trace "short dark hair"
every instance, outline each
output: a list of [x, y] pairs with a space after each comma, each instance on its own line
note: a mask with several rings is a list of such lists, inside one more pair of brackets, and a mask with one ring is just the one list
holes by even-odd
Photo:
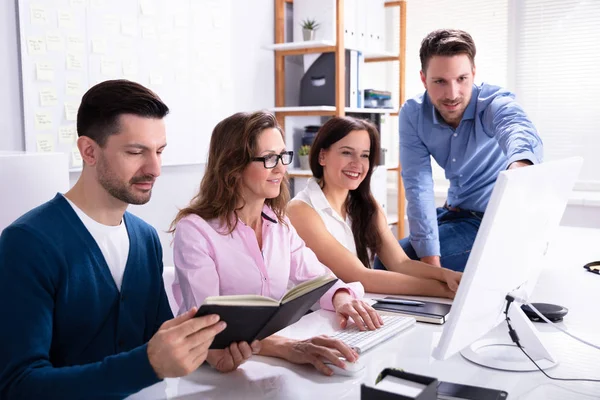
[[139, 84], [128, 80], [109, 80], [97, 84], [89, 89], [84, 95], [78, 110], [77, 119], [77, 127], [78, 135], [89, 137], [103, 148], [109, 136], [118, 133], [119, 127], [119, 117], [124, 114], [131, 114], [143, 117], [161, 119], [168, 115], [169, 109], [155, 93]]
[[473, 66], [475, 65], [474, 60], [476, 53], [476, 47], [473, 38], [465, 31], [453, 29], [439, 29], [428, 34], [421, 42], [420, 57], [422, 72], [426, 73], [428, 63], [433, 56], [452, 56], [462, 54], [466, 54], [469, 58]]

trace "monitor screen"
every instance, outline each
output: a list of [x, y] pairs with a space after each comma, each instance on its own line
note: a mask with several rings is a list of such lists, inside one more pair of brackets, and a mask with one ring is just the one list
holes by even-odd
[[[543, 257], [555, 231], [558, 227], [570, 194], [584, 160], [580, 158], [569, 159], [503, 171], [499, 174], [470, 255], [448, 319], [438, 345], [433, 352], [434, 358], [445, 359], [467, 348], [505, 320], [506, 295], [516, 291], [525, 298], [530, 295], [543, 265]], [[512, 369], [509, 364], [498, 363], [493, 360], [483, 365], [505, 369]], [[502, 331], [501, 341], [509, 341], [508, 329], [498, 329]], [[488, 341], [475, 348], [483, 353], [485, 348], [492, 344]], [[521, 309], [516, 303], [513, 308]]]

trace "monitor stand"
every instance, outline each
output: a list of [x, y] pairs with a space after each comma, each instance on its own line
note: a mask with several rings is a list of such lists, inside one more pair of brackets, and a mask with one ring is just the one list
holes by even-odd
[[[485, 338], [474, 342], [468, 347], [461, 351], [463, 357], [477, 364], [495, 369], [511, 371], [530, 371], [538, 369], [511, 340], [508, 331], [505, 320], [499, 325], [505, 328], [501, 338]], [[543, 369], [548, 369], [558, 365], [557, 361], [544, 346], [541, 341], [537, 330], [522, 310], [519, 303], [515, 302], [511, 304], [508, 313], [513, 329], [517, 332], [521, 345], [530, 357]]]

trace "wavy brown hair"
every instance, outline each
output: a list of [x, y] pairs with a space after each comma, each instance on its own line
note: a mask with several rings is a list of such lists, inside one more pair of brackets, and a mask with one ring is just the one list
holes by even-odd
[[[264, 110], [252, 113], [237, 113], [223, 120], [216, 125], [212, 133], [205, 173], [202, 179], [199, 191], [187, 207], [180, 210], [171, 225], [169, 232], [173, 233], [178, 222], [187, 215], [195, 214], [206, 220], [217, 219], [228, 228], [224, 234], [230, 234], [235, 228], [238, 222], [237, 211], [243, 208], [244, 200], [241, 195], [240, 188], [243, 170], [252, 162], [252, 158], [257, 156], [257, 143], [259, 135], [266, 129], [273, 128], [277, 129], [283, 136], [283, 132], [274, 115]], [[265, 203], [274, 211], [280, 223], [284, 223], [285, 209], [290, 197], [289, 193], [287, 176], [285, 176], [278, 197], [271, 199], [266, 199]]]
[[368, 121], [349, 117], [333, 117], [320, 128], [311, 147], [309, 157], [311, 170], [314, 177], [317, 178], [323, 189], [327, 184], [324, 180], [323, 168], [318, 161], [321, 150], [327, 150], [332, 145], [346, 136], [352, 131], [363, 130], [368, 132], [370, 139], [369, 168], [367, 174], [356, 190], [350, 190], [345, 206], [346, 210], [352, 221], [352, 230], [356, 246], [357, 256], [368, 269], [374, 256], [379, 249], [381, 240], [377, 228], [377, 204], [370, 190], [370, 183], [373, 170], [379, 159], [380, 143], [379, 134], [375, 126]]

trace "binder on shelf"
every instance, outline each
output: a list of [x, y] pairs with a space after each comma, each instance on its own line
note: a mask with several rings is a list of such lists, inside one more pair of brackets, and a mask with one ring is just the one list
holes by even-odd
[[345, 47], [349, 49], [357, 49], [357, 19], [356, 4], [358, 0], [345, 0], [344, 5], [344, 32], [345, 34], [344, 39], [345, 43]]

